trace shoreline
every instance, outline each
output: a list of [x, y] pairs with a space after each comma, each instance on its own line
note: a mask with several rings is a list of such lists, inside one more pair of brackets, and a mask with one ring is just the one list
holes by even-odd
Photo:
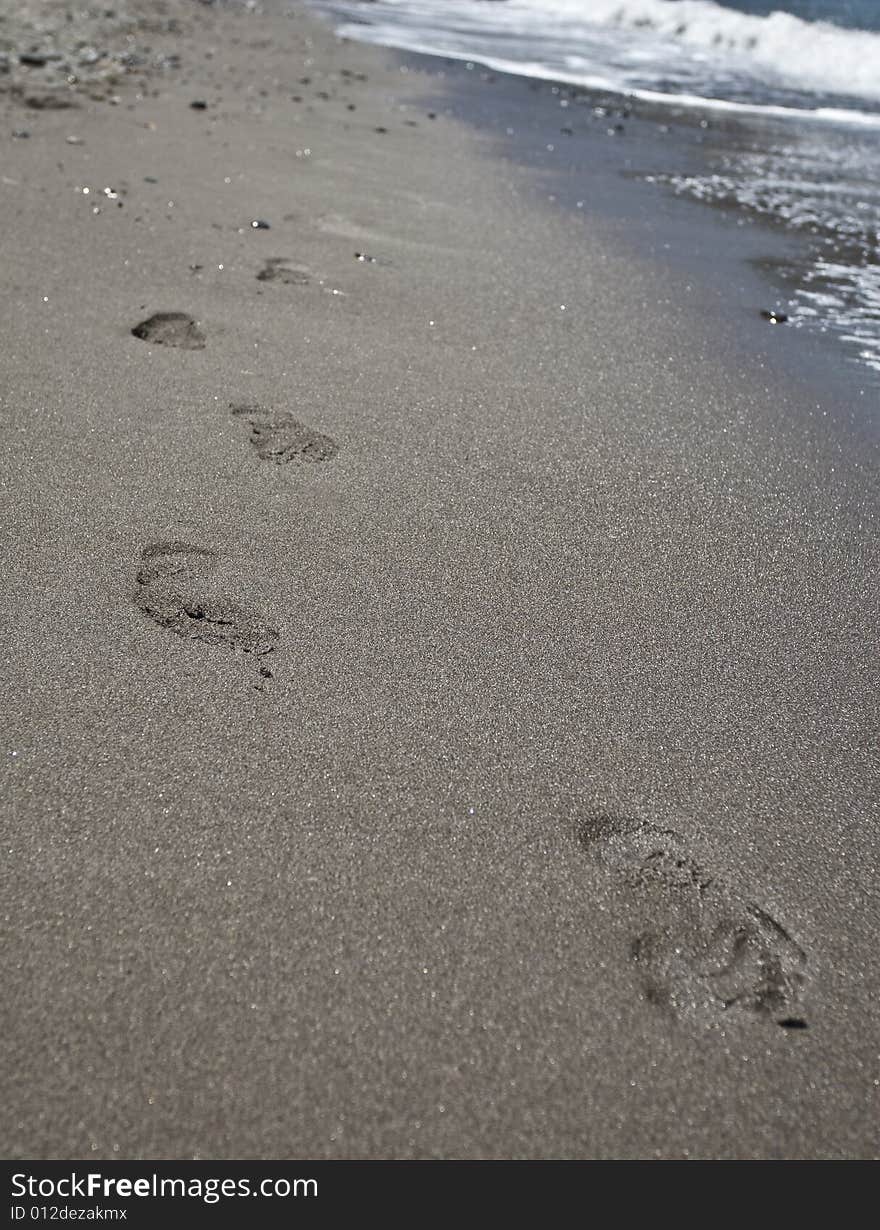
[[[711, 317], [729, 365], [750, 368], [756, 360], [798, 388], [799, 396], [808, 397], [810, 388], [833, 414], [851, 405], [850, 429], [872, 447], [877, 447], [876, 421], [870, 410], [877, 393], [877, 377], [841, 344], [839, 332], [806, 327], [803, 320], [769, 332], [760, 312], [772, 309], [789, 313], [818, 256], [815, 238], [731, 203], [700, 201], [676, 193], [663, 176], [707, 171], [703, 143], [709, 140], [721, 148], [743, 140], [743, 128], [736, 120], [702, 130], [697, 117], [686, 113], [671, 117], [669, 108], [654, 109], [584, 88], [569, 91], [564, 82], [482, 71], [470, 72], [464, 63], [439, 56], [396, 51], [408, 70], [438, 83], [436, 98], [429, 89], [422, 108], [446, 105], [446, 113], [492, 138], [492, 160], [532, 170], [536, 207], [583, 211], [582, 219], [601, 230], [613, 246], [658, 267], [683, 303], [690, 297], [694, 313]], [[568, 106], [582, 104], [577, 133], [561, 125], [560, 100]], [[590, 115], [595, 104], [608, 118]]]
[[[3, 800], [7, 914], [3, 1153], [11, 1158], [876, 1157], [876, 796], [874, 469], [844, 399], [793, 379], [796, 342], [769, 336], [761, 363], [743, 371], [758, 325], [731, 339], [725, 304], [678, 293], [687, 270], [656, 259], [674, 209], [642, 212], [635, 245], [609, 219], [538, 206], [543, 171], [500, 158], [494, 133], [433, 109], [440, 82], [381, 50], [335, 40], [328, 26], [300, 7], [291, 18], [169, 4], [180, 68], [118, 87], [119, 102], [27, 113], [28, 139], [7, 138], [4, 353], [6, 710]], [[205, 345], [150, 344], [131, 330], [162, 311], [189, 315]], [[597, 202], [628, 189], [600, 164]], [[0, 94], [5, 132], [22, 125], [21, 107]]]
[[[711, 209], [731, 226], [713, 228], [696, 211], [680, 213], [684, 237], [694, 228], [720, 248], [694, 260], [686, 241], [675, 263], [690, 262], [698, 282], [743, 281], [733, 254], [754, 249], [753, 265], [770, 276], [761, 297], [781, 298], [788, 331], [803, 331], [816, 352], [835, 340], [840, 351], [812, 364], [812, 378], [822, 385], [829, 381], [828, 367], [844, 368], [851, 389], [861, 380], [860, 396], [876, 399], [878, 369], [876, 220], [869, 185], [877, 149], [865, 124], [852, 126], [830, 112], [817, 129], [809, 111], [776, 113], [772, 107], [727, 111], [717, 100], [627, 93], [531, 64], [518, 74], [515, 63], [484, 56], [407, 50], [411, 34], [404, 15], [400, 45], [389, 30], [389, 47], [415, 68], [455, 82], [451, 114], [495, 133], [499, 154], [547, 172], [558, 163], [560, 189], [575, 179], [588, 188], [594, 159], [601, 165], [600, 179], [612, 184], [603, 211], [610, 216], [621, 204], [630, 221], [640, 221], [650, 206], [613, 183], [612, 169], [659, 192]], [[340, 30], [371, 46], [374, 8], [364, 9], [364, 21], [345, 25], [347, 9], [328, 0], [313, 0], [318, 12], [342, 23]], [[601, 149], [606, 126], [612, 149]], [[382, 25], [383, 9], [377, 4], [374, 19]], [[728, 264], [722, 275], [716, 267], [718, 257]], [[655, 208], [668, 216], [670, 208], [661, 201]], [[746, 239], [733, 226], [755, 231]], [[481, 95], [500, 95], [494, 103]]]

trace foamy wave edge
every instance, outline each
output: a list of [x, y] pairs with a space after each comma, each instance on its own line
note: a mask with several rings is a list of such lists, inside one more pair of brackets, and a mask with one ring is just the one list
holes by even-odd
[[484, 55], [460, 52], [429, 44], [412, 37], [399, 27], [344, 23], [335, 30], [340, 37], [461, 62], [473, 62], [496, 71], [529, 78], [562, 83], [664, 106], [717, 111], [733, 114], [784, 118], [880, 129], [880, 114], [828, 107], [802, 108], [727, 100], [686, 93], [669, 93], [633, 87], [606, 77], [567, 72], [536, 63], [516, 61]]
[[710, 0], [592, 0], [585, 6], [582, 0], [508, 0], [505, 23], [513, 27], [521, 21], [525, 27], [550, 16], [573, 30], [586, 27], [617, 28], [650, 33], [704, 53], [736, 56], [741, 62], [801, 89], [880, 100], [880, 34], [843, 28], [826, 21], [808, 21], [780, 10], [761, 16], [725, 8]]

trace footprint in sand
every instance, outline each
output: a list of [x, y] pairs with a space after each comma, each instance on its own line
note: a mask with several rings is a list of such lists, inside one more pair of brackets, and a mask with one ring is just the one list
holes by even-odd
[[205, 345], [205, 337], [192, 317], [182, 312], [161, 312], [153, 315], [132, 328], [131, 333], [136, 337], [155, 345], [162, 345], [190, 350], [203, 349]]
[[211, 581], [219, 557], [216, 551], [173, 540], [147, 545], [141, 553], [141, 564], [136, 575], [136, 590], [133, 596], [136, 605], [157, 624], [182, 638], [220, 646], [260, 659], [260, 674], [263, 679], [271, 678], [273, 673], [264, 659], [275, 652], [279, 635], [277, 630], [251, 612], [217, 594]]
[[298, 461], [309, 462], [322, 462], [332, 459], [338, 451], [338, 446], [332, 438], [305, 425], [286, 412], [273, 412], [254, 405], [233, 405], [229, 406], [233, 416], [246, 418], [251, 430], [250, 442], [261, 460], [282, 464]]
[[293, 265], [285, 258], [270, 258], [256, 276], [258, 281], [265, 282], [277, 282], [288, 285], [309, 285], [311, 278], [311, 274], [307, 269]]
[[590, 860], [618, 874], [629, 889], [637, 893], [655, 923], [633, 939], [630, 953], [646, 999], [680, 1016], [718, 1025], [736, 1016], [775, 1022], [788, 1029], [805, 1029], [807, 1023], [796, 1011], [805, 981], [806, 954], [785, 928], [765, 910], [692, 857], [679, 833], [648, 823], [600, 814], [585, 822], [578, 837]]

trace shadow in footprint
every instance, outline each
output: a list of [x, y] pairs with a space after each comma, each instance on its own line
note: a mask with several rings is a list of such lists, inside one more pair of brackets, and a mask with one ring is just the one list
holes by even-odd
[[309, 285], [311, 274], [304, 268], [291, 265], [286, 258], [270, 258], [256, 276], [258, 281], [265, 282], [276, 282], [288, 285]]
[[203, 349], [207, 340], [192, 317], [182, 312], [161, 312], [153, 315], [132, 328], [131, 332], [135, 337], [155, 345], [162, 345], [190, 350]]
[[[216, 551], [177, 541], [150, 544], [141, 551], [142, 563], [136, 575], [136, 589], [133, 598], [140, 610], [160, 626], [183, 638], [226, 647], [262, 659], [275, 652], [279, 634], [275, 628], [239, 605], [213, 593], [211, 579], [218, 557]], [[260, 672], [264, 679], [272, 676], [272, 670], [263, 662]]]
[[309, 462], [322, 462], [332, 459], [338, 451], [338, 446], [332, 438], [305, 425], [286, 412], [272, 412], [253, 405], [234, 405], [230, 407], [233, 416], [245, 418], [251, 428], [250, 443], [261, 460], [282, 464], [298, 461]]
[[732, 885], [697, 861], [677, 832], [642, 821], [599, 814], [588, 819], [580, 828], [579, 841], [590, 860], [617, 875], [640, 899], [655, 923], [633, 939], [630, 951], [646, 999], [679, 1015], [717, 1024], [738, 1014], [774, 1022], [787, 1029], [806, 1029], [806, 1021], [792, 1011], [800, 999], [805, 980], [806, 953], [783, 926], [764, 909], [743, 896]]

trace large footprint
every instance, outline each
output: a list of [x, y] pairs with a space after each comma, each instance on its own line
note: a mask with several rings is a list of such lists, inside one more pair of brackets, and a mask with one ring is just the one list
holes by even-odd
[[762, 907], [748, 900], [727, 882], [700, 864], [688, 850], [679, 833], [649, 823], [600, 814], [585, 822], [580, 832], [580, 843], [591, 860], [619, 874], [629, 887], [640, 895], [657, 923], [633, 939], [631, 953], [646, 999], [682, 1017], [692, 1017], [714, 1025], [737, 1015], [774, 1022], [788, 1029], [806, 1029], [806, 1021], [796, 1012], [805, 982], [806, 954], [787, 930]]
[[263, 678], [271, 678], [272, 672], [265, 659], [275, 652], [279, 635], [277, 630], [257, 616], [214, 592], [211, 580], [218, 556], [216, 551], [174, 540], [146, 545], [141, 554], [141, 565], [136, 575], [136, 590], [133, 596], [137, 606], [157, 624], [183, 638], [225, 647], [261, 660], [260, 673]]
[[332, 459], [338, 451], [338, 446], [332, 438], [305, 425], [287, 412], [273, 412], [254, 405], [234, 405], [230, 407], [232, 415], [246, 418], [251, 430], [250, 442], [261, 460], [273, 462], [280, 465], [296, 461], [321, 462]]

